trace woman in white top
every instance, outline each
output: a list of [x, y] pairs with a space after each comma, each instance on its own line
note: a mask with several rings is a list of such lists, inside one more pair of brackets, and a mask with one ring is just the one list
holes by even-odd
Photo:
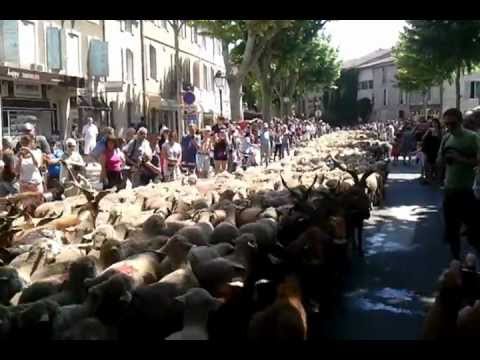
[[42, 165], [42, 154], [41, 150], [34, 147], [32, 137], [28, 135], [21, 137], [20, 141], [21, 147], [18, 155], [17, 170], [17, 174], [19, 174], [20, 192], [37, 192], [42, 193], [44, 192], [43, 179], [40, 169]]
[[180, 176], [180, 167], [182, 154], [182, 150], [181, 146], [178, 142], [178, 137], [176, 131], [171, 131], [168, 136], [168, 141], [163, 144], [162, 149], [163, 155], [166, 160], [166, 181], [173, 181], [177, 180]]

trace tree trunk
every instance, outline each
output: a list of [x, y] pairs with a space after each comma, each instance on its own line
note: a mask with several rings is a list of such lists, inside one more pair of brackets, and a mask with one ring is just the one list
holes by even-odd
[[460, 67], [459, 66], [456, 70], [455, 80], [456, 96], [456, 107], [459, 111], [460, 109], [461, 101], [460, 82], [461, 74], [462, 72]]
[[443, 96], [444, 94], [443, 81], [440, 85], [439, 89], [440, 91], [440, 112], [439, 116], [441, 119], [443, 112]]
[[178, 118], [179, 136], [180, 140], [184, 134], [184, 113], [183, 108], [181, 90], [182, 92], [182, 72], [180, 68], [179, 45], [179, 34], [182, 27], [177, 23], [174, 29], [174, 39], [175, 55], [174, 59], [175, 65], [175, 79], [176, 87], [175, 85], [177, 105], [179, 106], [178, 111]]
[[228, 81], [230, 94], [231, 118], [232, 121], [237, 121], [244, 118], [243, 117], [241, 99], [242, 81], [236, 77], [234, 78], [230, 77]]
[[263, 120], [267, 122], [270, 122], [272, 117], [272, 103], [273, 93], [271, 87], [266, 84], [262, 84], [262, 110]]

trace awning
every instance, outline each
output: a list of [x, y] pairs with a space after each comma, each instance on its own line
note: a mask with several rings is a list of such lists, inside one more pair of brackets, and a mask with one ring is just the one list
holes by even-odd
[[159, 110], [164, 110], [177, 111], [179, 107], [178, 106], [177, 102], [175, 100], [165, 99], [159, 96], [152, 95], [148, 95], [147, 97], [148, 105], [149, 108], [155, 108]]
[[29, 70], [0, 66], [0, 79], [12, 80], [17, 81], [32, 83], [40, 83], [45, 84], [67, 86], [65, 87], [85, 88], [86, 82], [84, 78], [70, 76]]
[[50, 101], [40, 100], [13, 99], [5, 98], [2, 101], [2, 110], [7, 111], [55, 111], [55, 108], [51, 107]]

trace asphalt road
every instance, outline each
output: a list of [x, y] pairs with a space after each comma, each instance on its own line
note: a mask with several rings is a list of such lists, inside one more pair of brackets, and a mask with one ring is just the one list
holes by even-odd
[[448, 264], [450, 258], [448, 246], [443, 242], [442, 196], [440, 189], [420, 184], [418, 169], [401, 165], [392, 166], [387, 186], [385, 206], [374, 211], [365, 228], [365, 259], [356, 258], [346, 289], [330, 321], [324, 323], [324, 337], [328, 339], [373, 340], [413, 340], [419, 337], [427, 305], [435, 288], [436, 281], [441, 272]]

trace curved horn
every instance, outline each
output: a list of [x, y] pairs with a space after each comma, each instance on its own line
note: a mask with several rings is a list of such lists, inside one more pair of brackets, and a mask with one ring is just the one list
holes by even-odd
[[283, 186], [287, 189], [290, 193], [295, 194], [292, 190], [292, 189], [288, 187], [282, 175], [280, 175]]
[[306, 192], [306, 193], [307, 198], [310, 194], [314, 186], [317, 181], [318, 177], [318, 175], [315, 175], [315, 177], [312, 183]]

